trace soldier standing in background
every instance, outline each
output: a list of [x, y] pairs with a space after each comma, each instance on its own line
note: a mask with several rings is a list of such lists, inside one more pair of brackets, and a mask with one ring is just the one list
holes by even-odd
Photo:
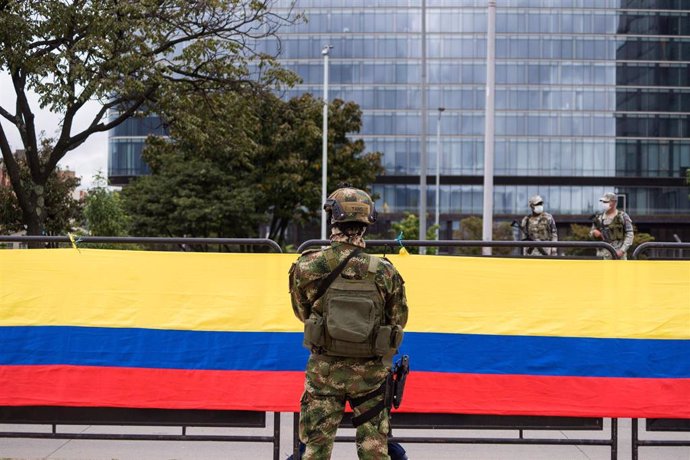
[[[615, 248], [619, 258], [624, 260], [627, 259], [627, 251], [633, 242], [634, 236], [633, 224], [628, 214], [623, 211], [617, 209], [617, 196], [613, 193], [605, 193], [599, 200], [602, 208], [602, 212], [594, 215], [590, 232], [590, 236], [604, 241], [610, 244]], [[611, 255], [607, 250], [601, 249], [597, 249], [597, 255], [606, 259], [612, 259]]]
[[290, 269], [290, 291], [294, 313], [305, 325], [304, 345], [311, 351], [306, 370], [305, 389], [302, 397], [299, 424], [299, 438], [306, 446], [303, 459], [330, 459], [337, 429], [348, 401], [353, 409], [353, 423], [356, 427], [357, 454], [360, 459], [390, 459], [396, 448], [402, 452], [398, 458], [407, 458], [399, 444], [389, 451], [388, 438], [390, 430], [388, 408], [384, 407], [384, 391], [393, 356], [400, 345], [408, 314], [403, 280], [389, 260], [364, 253], [365, 243], [363, 237], [368, 225], [375, 222], [377, 214], [372, 200], [365, 191], [345, 186], [332, 193], [324, 205], [331, 228], [331, 244], [328, 248], [304, 252]]
[[[555, 221], [552, 215], [544, 211], [543, 199], [538, 194], [529, 198], [528, 203], [532, 211], [530, 215], [524, 216], [519, 227], [527, 241], [558, 241], [557, 229]], [[523, 250], [523, 255], [534, 256], [540, 256], [557, 255], [557, 248], [543, 248], [525, 247]]]

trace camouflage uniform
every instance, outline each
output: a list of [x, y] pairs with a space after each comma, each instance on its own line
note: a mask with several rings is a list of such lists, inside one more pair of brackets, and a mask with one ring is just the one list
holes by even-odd
[[[558, 241], [557, 229], [555, 221], [552, 215], [545, 212], [536, 215], [532, 214], [524, 217], [521, 222], [520, 227], [523, 233], [529, 240], [538, 241]], [[545, 254], [544, 254], [537, 248], [524, 247], [523, 250], [523, 255], [537, 256], [552, 255], [556, 255], [556, 248], [541, 248]]]
[[[385, 381], [388, 371], [381, 358], [351, 358], [328, 356], [313, 350], [307, 364], [304, 392], [301, 401], [299, 428], [300, 440], [306, 444], [304, 459], [329, 459], [332, 451], [334, 438], [342, 417], [347, 399], [364, 396], [380, 387]], [[321, 299], [312, 302], [320, 281], [332, 271], [322, 250], [305, 252], [293, 265], [290, 271], [290, 288], [293, 310], [298, 319], [304, 322], [312, 308], [319, 306]], [[375, 275], [375, 282], [385, 301], [385, 311], [388, 324], [406, 326], [408, 314], [403, 279], [388, 260], [382, 258]], [[357, 428], [356, 433], [357, 452], [360, 459], [389, 459], [387, 442], [389, 427], [388, 411], [384, 410]], [[365, 247], [362, 235], [344, 235], [335, 226], [332, 230], [331, 247], [339, 263], [358, 247]], [[352, 258], [341, 274], [346, 279], [363, 279], [367, 276], [369, 262], [366, 255], [362, 254]], [[354, 408], [354, 415], [359, 415], [377, 404], [383, 396], [379, 395]]]
[[[590, 236], [593, 236], [593, 232], [597, 227], [605, 229], [604, 233], [606, 236], [603, 241], [610, 243], [614, 248], [623, 252], [621, 259], [627, 260], [627, 251], [633, 242], [634, 236], [633, 225], [631, 219], [628, 214], [620, 210], [616, 210], [615, 216], [610, 216], [605, 213], [601, 213], [596, 215], [590, 231]], [[607, 259], [612, 259], [612, 255], [608, 250], [602, 249], [597, 249], [597, 256]]]

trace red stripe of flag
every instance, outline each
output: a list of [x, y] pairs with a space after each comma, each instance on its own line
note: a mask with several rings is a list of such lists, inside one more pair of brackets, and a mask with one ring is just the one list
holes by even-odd
[[[146, 408], [247, 410], [293, 412], [298, 411], [304, 376], [303, 372], [253, 371], [223, 371], [42, 365], [38, 366], [0, 366], [0, 406], [46, 405], [92, 407], [131, 407]], [[599, 417], [673, 418], [690, 418], [690, 379], [660, 379], [459, 374], [422, 372], [412, 372], [409, 377], [401, 410], [408, 412]]]

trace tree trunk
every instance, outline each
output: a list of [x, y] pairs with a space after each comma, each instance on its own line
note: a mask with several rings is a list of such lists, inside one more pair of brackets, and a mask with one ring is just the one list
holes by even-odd
[[281, 218], [278, 227], [277, 232], [278, 230], [278, 238], [277, 243], [281, 246], [285, 245], [284, 244], [285, 239], [285, 235], [287, 228], [287, 227], [290, 221], [288, 218]]
[[[40, 236], [45, 234], [45, 221], [47, 213], [45, 206], [45, 198], [44, 196], [45, 184], [38, 184], [31, 182], [27, 182], [21, 185], [26, 187], [24, 191], [28, 196], [28, 200], [18, 200], [23, 216], [26, 227], [27, 236]], [[29, 248], [42, 248], [46, 245], [41, 242], [30, 242], [28, 245]]]

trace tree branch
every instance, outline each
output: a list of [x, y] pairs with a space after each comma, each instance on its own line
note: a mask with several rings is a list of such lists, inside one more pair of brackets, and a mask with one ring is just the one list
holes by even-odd
[[17, 114], [15, 118], [15, 124], [18, 128], [24, 145], [27, 164], [31, 173], [32, 179], [37, 180], [40, 175], [40, 163], [38, 155], [37, 141], [35, 128], [34, 115], [32, 112], [25, 93], [25, 78], [21, 75], [19, 71], [14, 71], [12, 75], [13, 84], [17, 98], [16, 99]]
[[22, 186], [21, 181], [20, 167], [16, 159], [12, 153], [5, 131], [0, 123], [0, 149], [10, 179], [10, 182], [19, 202], [20, 206], [23, 211], [29, 208], [29, 199], [25, 191]]
[[[88, 128], [77, 134], [68, 138], [60, 149], [54, 147], [47, 164], [47, 170], [49, 171], [55, 168], [58, 162], [64, 157], [67, 152], [76, 148], [87, 140], [93, 133], [107, 131], [122, 123], [128, 119], [152, 96], [157, 87], [153, 86], [138, 98], [134, 100], [122, 98], [105, 105], [101, 109], [95, 116]], [[100, 122], [105, 115], [108, 109], [120, 105], [123, 101], [128, 101], [132, 104], [116, 118], [112, 121], [105, 123]]]
[[5, 109], [2, 107], [0, 107], [0, 116], [4, 117], [14, 125], [16, 125], [16, 117], [14, 116]]

